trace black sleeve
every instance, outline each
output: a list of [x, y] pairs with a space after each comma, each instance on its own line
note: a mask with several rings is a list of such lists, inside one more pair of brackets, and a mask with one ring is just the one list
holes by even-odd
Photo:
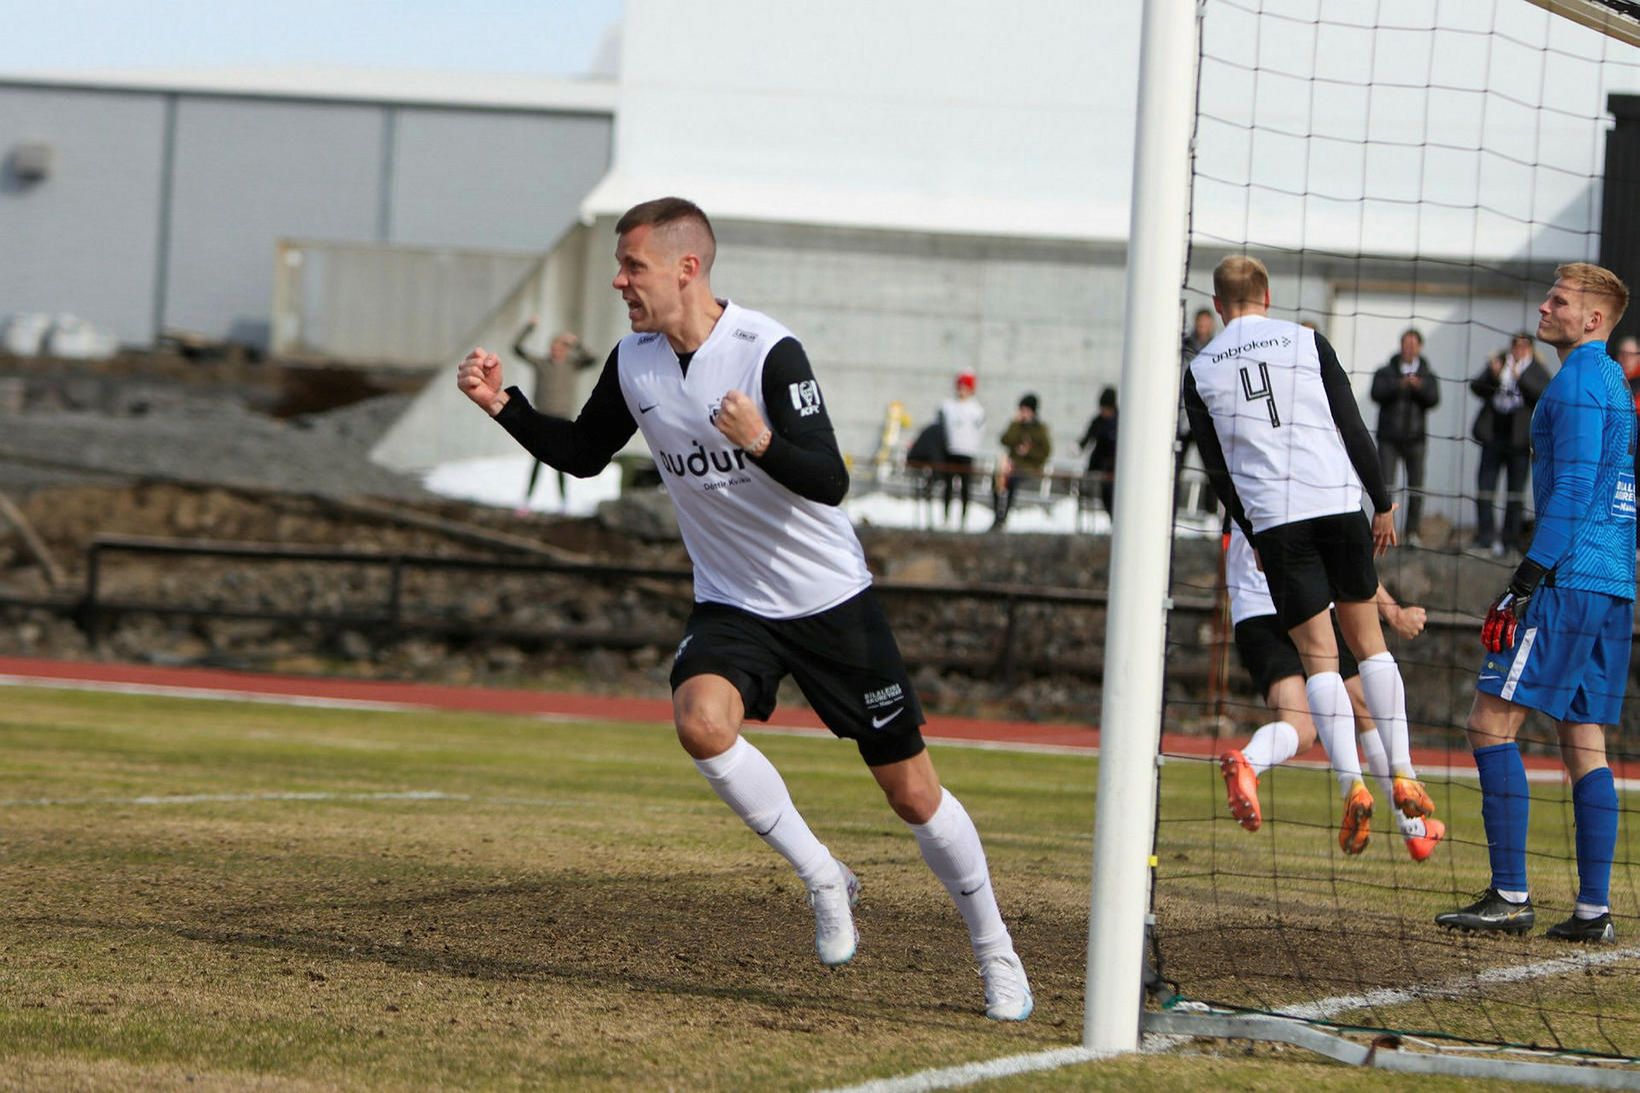
[[1484, 400], [1489, 400], [1499, 389], [1501, 385], [1498, 377], [1493, 374], [1489, 365], [1483, 365], [1479, 374], [1471, 380], [1470, 387], [1473, 394]]
[[1233, 483], [1211, 415], [1195, 384], [1192, 372], [1187, 368], [1184, 375], [1183, 392], [1184, 407], [1211, 486], [1231, 519], [1237, 523], [1250, 540], [1254, 532]]
[[[767, 451], [752, 461], [779, 484], [806, 499], [829, 505], [840, 505], [849, 487], [848, 473], [805, 352], [796, 338], [786, 337], [770, 349], [764, 363], [762, 392], [772, 438]], [[811, 384], [812, 399], [804, 396], [803, 384]]]
[[1315, 338], [1320, 364], [1320, 370], [1332, 417], [1339, 430], [1351, 463], [1371, 499], [1375, 514], [1390, 511], [1392, 503], [1384, 483], [1376, 447], [1362, 419], [1349, 379], [1331, 345], [1318, 333]]
[[1549, 372], [1541, 363], [1534, 361], [1522, 374], [1518, 381], [1518, 386], [1524, 399], [1529, 402], [1534, 403], [1540, 399], [1551, 378]]
[[583, 478], [598, 475], [635, 432], [637, 427], [620, 389], [617, 367], [618, 348], [612, 351], [590, 396], [574, 422], [545, 414], [533, 408], [518, 387], [508, 387], [509, 401], [495, 418], [535, 458], [558, 470]]
[[[1400, 395], [1399, 371], [1391, 363], [1374, 372], [1370, 397], [1376, 403], [1383, 404], [1395, 401]], [[1318, 349], [1325, 340], [1317, 334]]]

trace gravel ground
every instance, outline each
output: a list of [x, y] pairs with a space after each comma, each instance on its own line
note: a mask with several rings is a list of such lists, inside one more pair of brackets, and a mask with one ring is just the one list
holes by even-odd
[[362, 495], [395, 500], [431, 500], [417, 480], [376, 466], [368, 460], [368, 449], [413, 399], [409, 394], [385, 394], [327, 412], [280, 419], [247, 405], [241, 391], [201, 392], [152, 383], [126, 384], [98, 408], [44, 405], [33, 401], [0, 413], [0, 485], [22, 495], [44, 486], [118, 479], [159, 478], [345, 497]]

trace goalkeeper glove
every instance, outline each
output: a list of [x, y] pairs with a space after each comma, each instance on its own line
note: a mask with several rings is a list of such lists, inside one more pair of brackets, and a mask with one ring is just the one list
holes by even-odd
[[1518, 623], [1523, 619], [1529, 601], [1548, 570], [1529, 558], [1524, 558], [1520, 564], [1506, 589], [1493, 603], [1489, 609], [1481, 631], [1481, 642], [1488, 651], [1497, 653], [1514, 647]]

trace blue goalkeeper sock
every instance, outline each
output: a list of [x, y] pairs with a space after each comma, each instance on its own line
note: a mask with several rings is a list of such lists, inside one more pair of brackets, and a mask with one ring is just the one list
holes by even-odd
[[1603, 767], [1586, 773], [1573, 787], [1573, 802], [1579, 882], [1577, 901], [1580, 910], [1586, 907], [1604, 910], [1609, 902], [1609, 883], [1618, 830], [1618, 801], [1611, 768]]
[[1473, 753], [1481, 783], [1483, 820], [1488, 842], [1493, 888], [1502, 892], [1526, 892], [1526, 840], [1529, 818], [1530, 800], [1524, 767], [1517, 744], [1511, 742], [1477, 749]]

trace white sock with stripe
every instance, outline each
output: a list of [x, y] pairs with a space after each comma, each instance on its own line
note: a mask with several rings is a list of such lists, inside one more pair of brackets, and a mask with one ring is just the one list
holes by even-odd
[[924, 860], [949, 893], [967, 926], [976, 958], [1013, 952], [1012, 940], [1000, 914], [991, 883], [986, 857], [976, 828], [963, 806], [948, 789], [943, 789], [940, 805], [924, 824], [908, 824], [916, 838]]
[[831, 853], [814, 835], [796, 809], [780, 774], [760, 751], [741, 736], [729, 749], [715, 756], [694, 763], [720, 798], [761, 838], [790, 862], [807, 888], [812, 888], [835, 881], [838, 875]]

